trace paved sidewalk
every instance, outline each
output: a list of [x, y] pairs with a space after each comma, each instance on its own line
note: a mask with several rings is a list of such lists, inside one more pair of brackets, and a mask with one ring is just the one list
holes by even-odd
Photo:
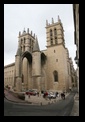
[[74, 103], [71, 114], [69, 115], [72, 116], [79, 116], [79, 94], [77, 93], [74, 97]]
[[25, 101], [20, 99], [16, 97], [11, 93], [9, 92], [11, 91], [5, 90], [5, 98], [9, 100], [10, 101], [20, 103], [24, 103]]
[[33, 103], [31, 104], [34, 104], [45, 105], [57, 102], [58, 100], [62, 100], [61, 99], [60, 97], [56, 97], [56, 99], [51, 99], [51, 100], [48, 98], [43, 98], [43, 95], [38, 96], [40, 97], [36, 96], [30, 96], [30, 99], [27, 95], [27, 97], [26, 101], [31, 102]]
[[[36, 96], [30, 96], [30, 99], [26, 94], [25, 100], [22, 100], [16, 97], [11, 93], [9, 91], [5, 90], [5, 95], [7, 99], [13, 102], [16, 102], [22, 104], [20, 103], [26, 104], [24, 103], [29, 104], [36, 105], [34, 104], [39, 105], [45, 105], [54, 103], [62, 99], [60, 98], [62, 97], [56, 97], [56, 99], [51, 99], [51, 100], [47, 98], [48, 99], [43, 98], [42, 93], [38, 98], [37, 94]], [[69, 95], [67, 92], [66, 97]]]

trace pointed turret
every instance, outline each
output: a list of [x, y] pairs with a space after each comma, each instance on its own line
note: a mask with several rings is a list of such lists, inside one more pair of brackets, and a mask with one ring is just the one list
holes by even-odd
[[27, 33], [26, 32], [25, 29], [24, 27], [23, 34]]
[[52, 17], [52, 25], [54, 23], [54, 19]]
[[31, 30], [31, 34], [32, 36], [32, 32]]
[[36, 38], [33, 49], [33, 53], [35, 51], [40, 51], [39, 45], [38, 42], [37, 35]]
[[34, 39], [35, 37], [35, 32], [34, 34]]
[[48, 26], [48, 20], [46, 20], [46, 26]]
[[20, 37], [21, 33], [19, 30], [19, 35]]
[[27, 28], [27, 33], [29, 33], [29, 28]]
[[17, 50], [17, 51], [16, 55], [19, 56], [21, 56], [22, 52], [20, 46]]
[[61, 20], [58, 14], [58, 22], [61, 22]]
[[38, 89], [39, 91], [38, 84], [40, 83], [41, 79], [41, 54], [38, 43], [37, 37], [36, 37], [33, 49], [32, 56], [32, 76], [35, 77], [36, 77], [36, 81], [33, 81], [37, 83], [36, 86], [37, 84], [36, 89]]

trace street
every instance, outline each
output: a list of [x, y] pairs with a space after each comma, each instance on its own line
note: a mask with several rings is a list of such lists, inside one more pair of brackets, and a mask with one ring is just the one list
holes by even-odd
[[22, 105], [8, 101], [9, 100], [4, 99], [4, 116], [70, 116], [71, 111], [73, 106], [74, 100], [75, 91], [72, 91], [67, 97], [65, 100], [61, 100], [57, 102], [52, 104], [39, 106], [40, 105]]

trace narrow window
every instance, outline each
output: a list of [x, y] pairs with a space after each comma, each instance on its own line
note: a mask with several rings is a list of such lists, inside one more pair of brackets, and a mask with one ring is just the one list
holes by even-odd
[[54, 78], [54, 82], [58, 82], [58, 72], [56, 71], [53, 72]]
[[54, 31], [54, 35], [57, 35], [57, 32], [55, 27]]
[[50, 36], [52, 36], [52, 30], [50, 30]]
[[51, 45], [53, 45], [53, 41], [51, 41]]
[[31, 37], [30, 39], [30, 46], [31, 44]]
[[53, 45], [53, 39], [51, 37], [51, 45]]
[[24, 42], [25, 44], [25, 40], [26, 40], [24, 37]]
[[23, 41], [21, 38], [21, 45]]
[[55, 44], [57, 44], [57, 37], [55, 37]]

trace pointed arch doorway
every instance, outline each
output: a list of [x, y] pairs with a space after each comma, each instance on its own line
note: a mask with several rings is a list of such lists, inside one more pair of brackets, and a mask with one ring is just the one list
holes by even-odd
[[31, 87], [31, 78], [32, 64], [32, 56], [30, 52], [27, 51], [23, 53], [22, 56], [22, 89], [27, 90]]

